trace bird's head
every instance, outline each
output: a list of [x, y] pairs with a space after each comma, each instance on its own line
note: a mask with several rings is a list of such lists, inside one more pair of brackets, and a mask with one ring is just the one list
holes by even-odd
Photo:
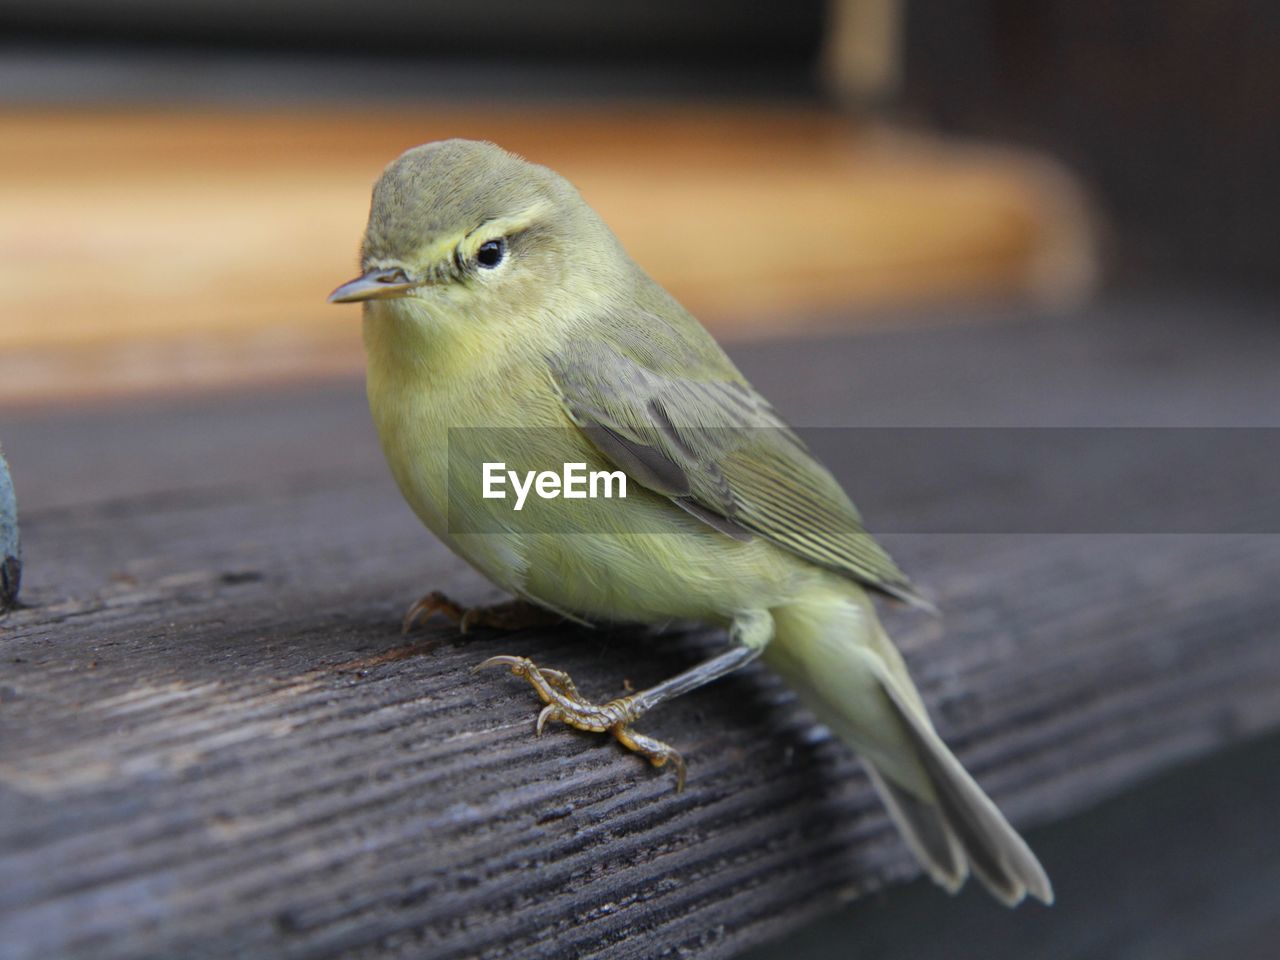
[[571, 287], [592, 287], [582, 281], [621, 253], [616, 241], [568, 182], [548, 168], [527, 162], [490, 143], [456, 139], [427, 144], [409, 150], [388, 166], [374, 187], [368, 223], [361, 249], [361, 275], [335, 289], [329, 302], [401, 301], [436, 319], [487, 318], [540, 305]]

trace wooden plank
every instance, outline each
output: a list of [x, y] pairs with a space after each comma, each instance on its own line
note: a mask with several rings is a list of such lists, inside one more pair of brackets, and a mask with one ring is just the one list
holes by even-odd
[[[479, 602], [494, 592], [418, 529], [386, 478], [356, 381], [317, 386], [6, 416], [4, 439], [24, 511], [27, 607], [0, 623], [0, 940], [6, 957], [724, 956], [798, 926], [848, 898], [916, 874], [854, 760], [762, 669], [752, 669], [658, 711], [645, 728], [680, 745], [690, 764], [688, 791], [602, 740], [558, 729], [533, 739], [531, 695], [511, 678], [468, 673], [484, 655], [517, 651], [572, 671], [586, 691], [602, 694], [665, 677], [721, 642], [706, 632], [552, 630], [461, 641], [439, 626], [409, 645], [396, 632], [403, 605], [430, 586]], [[945, 738], [1018, 824], [1057, 820], [1164, 768], [1278, 725], [1280, 539], [1262, 535], [1158, 536], [955, 535], [890, 538], [897, 557], [940, 598], [946, 627], [895, 611], [890, 620]], [[738, 352], [745, 370], [797, 423], [1276, 423], [1280, 331], [1216, 304], [1214, 331], [1236, 325], [1229, 339], [1164, 309], [1062, 321], [755, 346]], [[859, 471], [836, 453], [832, 465], [857, 493]], [[862, 502], [873, 522], [911, 505]]]
[[408, 146], [451, 136], [491, 139], [559, 170], [578, 185], [644, 266], [706, 320], [732, 331], [768, 330], [838, 308], [847, 323], [849, 305], [886, 305], [945, 297], [1070, 297], [1089, 287], [1093, 248], [1082, 221], [1082, 201], [1068, 177], [1034, 158], [929, 141], [857, 124], [838, 113], [796, 109], [615, 107], [501, 108], [477, 104], [467, 107], [390, 107], [281, 113], [139, 111], [0, 111], [0, 287], [8, 307], [0, 332], [0, 400], [253, 380], [359, 369], [353, 310], [325, 305], [327, 291], [352, 275], [373, 179]]
[[1275, 733], [1158, 777], [1077, 816], [1034, 832], [1031, 839], [1041, 854], [1057, 862], [1054, 883], [1060, 909], [996, 914], [977, 889], [954, 899], [940, 899], [931, 883], [921, 879], [891, 894], [855, 902], [788, 938], [745, 953], [738, 960], [849, 960], [955, 960], [956, 955], [994, 960], [1069, 960], [1082, 957], [1150, 957], [1162, 960], [1202, 960], [1224, 956], [1237, 960], [1274, 960], [1280, 929], [1275, 892], [1280, 889], [1280, 832], [1273, 827], [1280, 801], [1280, 736]]

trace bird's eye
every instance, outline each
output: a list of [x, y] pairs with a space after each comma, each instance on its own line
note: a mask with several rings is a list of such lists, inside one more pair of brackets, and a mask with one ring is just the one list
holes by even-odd
[[478, 248], [476, 255], [476, 261], [482, 267], [489, 269], [497, 267], [503, 260], [506, 254], [506, 241], [500, 238], [487, 241]]

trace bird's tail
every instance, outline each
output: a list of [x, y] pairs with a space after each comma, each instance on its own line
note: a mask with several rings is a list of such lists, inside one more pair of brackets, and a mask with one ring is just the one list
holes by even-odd
[[1029, 894], [1047, 904], [1054, 900], [1051, 884], [1035, 855], [937, 735], [898, 652], [881, 627], [868, 597], [842, 584], [773, 610], [777, 633], [765, 656], [827, 725], [860, 754], [883, 801], [915, 856], [934, 880], [954, 893], [972, 871], [1001, 902], [1013, 907]]

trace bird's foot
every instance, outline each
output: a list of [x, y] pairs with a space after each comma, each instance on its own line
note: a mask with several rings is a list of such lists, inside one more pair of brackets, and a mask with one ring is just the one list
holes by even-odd
[[527, 658], [503, 655], [492, 657], [479, 664], [474, 670], [495, 666], [507, 666], [514, 675], [527, 680], [545, 705], [537, 717], [536, 732], [540, 736], [548, 721], [558, 721], [582, 731], [611, 734], [626, 748], [646, 758], [657, 768], [670, 763], [676, 772], [677, 792], [684, 789], [686, 771], [683, 759], [672, 746], [635, 731], [631, 726], [643, 713], [632, 696], [615, 699], [603, 704], [594, 704], [583, 698], [569, 676], [562, 671], [539, 667]]
[[433, 591], [416, 600], [407, 610], [402, 620], [402, 634], [406, 635], [421, 621], [425, 622], [439, 613], [460, 626], [464, 633], [466, 628], [461, 625], [467, 610], [438, 591]]
[[456, 623], [461, 633], [465, 634], [473, 627], [487, 627], [498, 630], [509, 631], [558, 623], [561, 619], [558, 615], [523, 600], [514, 600], [485, 607], [464, 608], [439, 591], [432, 591], [419, 599], [407, 611], [402, 622], [402, 633], [407, 634], [418, 624], [439, 614]]

